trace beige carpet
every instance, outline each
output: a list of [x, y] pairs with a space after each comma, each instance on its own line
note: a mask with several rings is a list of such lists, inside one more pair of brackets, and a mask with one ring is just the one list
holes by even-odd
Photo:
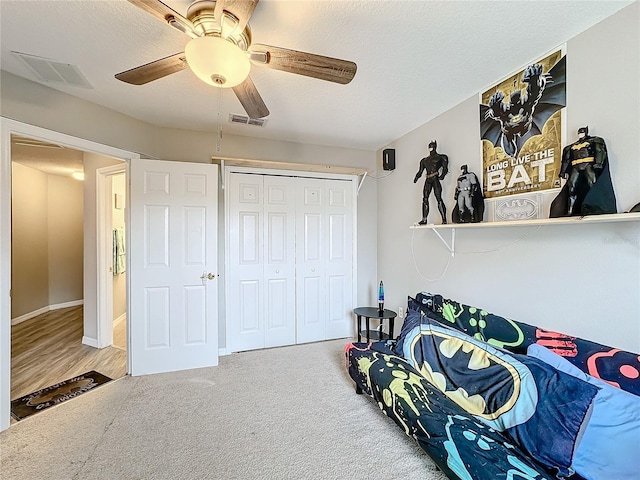
[[8, 480], [56, 478], [85, 480], [96, 479], [362, 479], [383, 478], [441, 480], [446, 478], [414, 442], [365, 395], [356, 395], [344, 365], [343, 349], [348, 340], [339, 340], [235, 354], [221, 358], [218, 367], [117, 380], [70, 401], [26, 419], [0, 434], [1, 478]]

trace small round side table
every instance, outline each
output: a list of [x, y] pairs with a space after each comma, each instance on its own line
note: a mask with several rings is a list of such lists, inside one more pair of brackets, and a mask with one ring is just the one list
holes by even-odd
[[[359, 307], [353, 310], [357, 318], [358, 342], [362, 342], [362, 336], [365, 335], [367, 343], [371, 341], [371, 339], [380, 340], [393, 339], [394, 323], [397, 313], [392, 310], [384, 309], [382, 314], [377, 307]], [[389, 320], [389, 328], [388, 333], [383, 332], [381, 327], [380, 330], [370, 330], [370, 319], [378, 319], [382, 328], [384, 320]], [[363, 331], [362, 320], [363, 316], [366, 320], [365, 328]]]

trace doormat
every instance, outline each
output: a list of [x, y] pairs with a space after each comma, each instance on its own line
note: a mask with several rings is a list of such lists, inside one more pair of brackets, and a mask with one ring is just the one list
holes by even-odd
[[112, 379], [95, 371], [91, 371], [53, 385], [44, 388], [15, 400], [11, 401], [11, 415], [17, 422], [45, 409], [59, 404], [76, 397], [112, 380]]

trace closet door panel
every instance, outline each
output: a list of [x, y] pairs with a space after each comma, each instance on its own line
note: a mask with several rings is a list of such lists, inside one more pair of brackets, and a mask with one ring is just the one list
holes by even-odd
[[270, 347], [295, 344], [295, 186], [294, 177], [264, 176], [264, 239], [263, 243], [264, 253], [264, 280], [266, 288], [265, 297], [265, 347]]
[[327, 280], [328, 286], [328, 312], [329, 310], [327, 333], [328, 331], [328, 338], [333, 338], [336, 330], [340, 331], [340, 327], [344, 320], [344, 314], [345, 310], [351, 310], [351, 306], [344, 303], [350, 298], [344, 292], [349, 286], [347, 284], [349, 279], [344, 275], [329, 275]]
[[230, 264], [227, 270], [229, 275], [227, 298], [227, 326], [230, 351], [237, 351], [264, 348], [264, 292], [262, 239], [263, 235], [263, 182], [261, 176], [244, 174], [231, 174], [229, 181], [230, 196], [229, 203], [229, 254]]
[[324, 279], [319, 275], [311, 273], [306, 275], [298, 283], [300, 287], [298, 294], [298, 301], [300, 306], [298, 320], [298, 330], [297, 343], [303, 343], [322, 340], [325, 340], [325, 328], [324, 287]]
[[326, 182], [326, 217], [328, 226], [326, 271], [328, 298], [327, 339], [349, 337], [353, 335], [353, 240], [354, 236], [353, 225], [353, 202], [352, 183], [347, 181], [331, 180]]
[[320, 268], [322, 260], [322, 255], [324, 247], [323, 236], [323, 219], [321, 213], [305, 213], [303, 216], [303, 229], [304, 241], [302, 246], [303, 250], [303, 261], [306, 263], [313, 263]]
[[239, 266], [251, 268], [251, 267], [259, 264], [261, 260], [260, 250], [261, 240], [260, 236], [262, 229], [260, 228], [261, 216], [260, 212], [254, 211], [243, 211], [238, 213], [239, 234], [238, 237], [239, 242], [238, 247], [238, 260]]
[[[238, 282], [238, 293], [239, 291], [237, 321], [239, 328], [239, 332], [241, 336], [248, 337], [260, 331], [261, 329], [257, 298], [260, 296], [260, 279], [246, 279]], [[256, 342], [256, 345], [261, 346], [261, 342]]]
[[297, 178], [296, 239], [296, 268], [297, 306], [296, 310], [297, 332], [297, 343], [303, 343], [322, 340], [326, 340], [326, 329], [327, 307], [325, 270], [324, 266], [327, 253], [325, 207], [325, 197], [324, 180]]
[[351, 247], [347, 243], [347, 237], [346, 233], [347, 229], [346, 224], [346, 215], [337, 213], [328, 215], [329, 232], [328, 239], [328, 258], [329, 262], [343, 262], [348, 254], [347, 250]]

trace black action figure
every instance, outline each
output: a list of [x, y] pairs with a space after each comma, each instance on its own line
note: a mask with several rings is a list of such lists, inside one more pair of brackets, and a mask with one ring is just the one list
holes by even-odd
[[429, 211], [429, 197], [432, 189], [434, 193], [438, 204], [438, 209], [442, 217], [443, 224], [447, 224], [446, 215], [446, 207], [442, 199], [442, 188], [440, 181], [448, 174], [448, 156], [446, 155], [437, 153], [437, 142], [434, 140], [429, 143], [428, 147], [430, 152], [428, 156], [421, 159], [419, 170], [415, 176], [414, 182], [415, 184], [426, 170], [426, 176], [423, 190], [422, 213], [422, 219], [418, 224], [423, 225], [428, 224], [427, 219]]
[[608, 165], [608, 156], [605, 142], [602, 138], [590, 136], [588, 132], [588, 127], [580, 127], [578, 131], [578, 140], [563, 149], [562, 163], [559, 176], [568, 180], [563, 189], [551, 205], [550, 217], [611, 213], [617, 213], [615, 196], [611, 182]]
[[455, 207], [452, 213], [452, 219], [454, 223], [477, 223], [482, 221], [484, 212], [484, 199], [477, 176], [473, 172], [469, 172], [466, 164], [461, 167], [461, 173], [457, 180], [457, 184], [454, 198], [457, 202], [457, 210]]

